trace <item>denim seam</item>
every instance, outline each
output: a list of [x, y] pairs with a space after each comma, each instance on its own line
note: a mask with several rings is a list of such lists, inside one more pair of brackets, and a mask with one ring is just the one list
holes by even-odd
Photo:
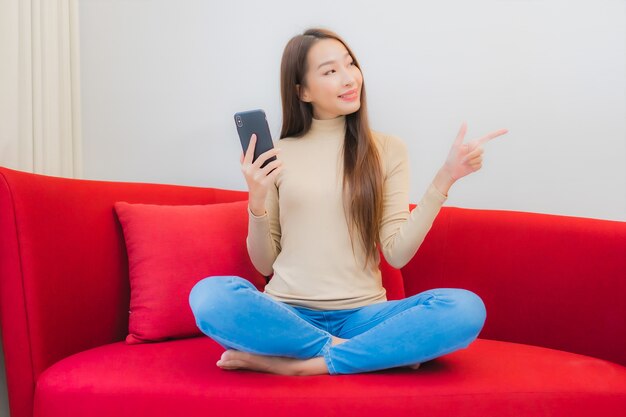
[[326, 324], [326, 331], [332, 335], [331, 330], [332, 330], [331, 327], [330, 323], [326, 315], [326, 312], [322, 311], [322, 315]]
[[326, 315], [326, 312], [322, 311], [322, 316], [326, 324], [326, 328], [328, 332], [331, 336], [328, 341], [316, 356], [317, 357], [321, 356], [324, 360], [326, 364], [329, 374], [336, 374], [335, 368], [330, 357], [330, 351], [332, 347], [332, 333], [330, 333], [330, 323]]
[[336, 374], [337, 372], [332, 361], [330, 353], [332, 346], [332, 339], [328, 342], [331, 343], [331, 346], [327, 348], [328, 344], [323, 348], [324, 352], [322, 356], [323, 357], [325, 361], [330, 374]]

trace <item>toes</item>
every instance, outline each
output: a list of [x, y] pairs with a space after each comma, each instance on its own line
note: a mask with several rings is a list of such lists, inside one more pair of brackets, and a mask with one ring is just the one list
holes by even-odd
[[232, 360], [237, 358], [240, 357], [243, 352], [241, 352], [233, 350], [226, 350], [221, 356], [221, 360]]
[[227, 369], [233, 369], [238, 368], [243, 366], [243, 362], [236, 360], [221, 360], [216, 363], [219, 367]]

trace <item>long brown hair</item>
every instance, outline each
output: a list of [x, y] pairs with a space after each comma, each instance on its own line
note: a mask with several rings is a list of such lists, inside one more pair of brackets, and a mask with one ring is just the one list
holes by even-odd
[[[343, 196], [344, 210], [348, 223], [353, 252], [354, 252], [353, 229], [358, 229], [366, 257], [364, 269], [367, 265], [370, 257], [375, 257], [380, 236], [380, 222], [383, 206], [382, 171], [379, 154], [370, 129], [367, 114], [365, 82], [361, 85], [360, 110], [346, 116], [346, 128], [343, 149]], [[360, 70], [360, 65], [348, 45], [335, 33], [329, 30], [320, 28], [310, 28], [300, 35], [294, 36], [287, 44], [283, 53], [281, 65], [281, 91], [283, 120], [280, 139], [287, 137], [301, 137], [308, 132], [312, 124], [313, 110], [311, 103], [300, 100], [297, 88], [298, 83], [306, 87], [307, 81], [305, 76], [308, 70], [308, 52], [314, 43], [322, 39], [335, 39], [343, 44]]]

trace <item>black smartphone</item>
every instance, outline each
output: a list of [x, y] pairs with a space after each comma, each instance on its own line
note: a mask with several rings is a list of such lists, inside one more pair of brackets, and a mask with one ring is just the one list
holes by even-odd
[[[274, 147], [270, 131], [265, 112], [261, 109], [245, 111], [235, 113], [234, 117], [237, 130], [244, 153], [245, 154], [248, 148], [252, 134], [256, 134], [256, 142], [254, 151], [253, 162], [262, 154]], [[271, 162], [277, 159], [276, 156], [272, 156], [261, 165], [261, 169]]]

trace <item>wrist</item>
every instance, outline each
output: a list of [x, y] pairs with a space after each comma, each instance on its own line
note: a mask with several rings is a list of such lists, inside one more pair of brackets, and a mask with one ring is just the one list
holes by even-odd
[[258, 217], [262, 217], [266, 214], [266, 210], [264, 208], [258, 209], [260, 208], [254, 208], [251, 206], [249, 206], [249, 209], [253, 216]]
[[456, 180], [452, 176], [450, 172], [444, 167], [440, 168], [432, 182], [435, 187], [444, 195], [447, 197], [449, 190]]
[[264, 215], [266, 211], [265, 207], [265, 203], [264, 200], [255, 200], [249, 199], [248, 205], [250, 210], [254, 216], [259, 217]]

